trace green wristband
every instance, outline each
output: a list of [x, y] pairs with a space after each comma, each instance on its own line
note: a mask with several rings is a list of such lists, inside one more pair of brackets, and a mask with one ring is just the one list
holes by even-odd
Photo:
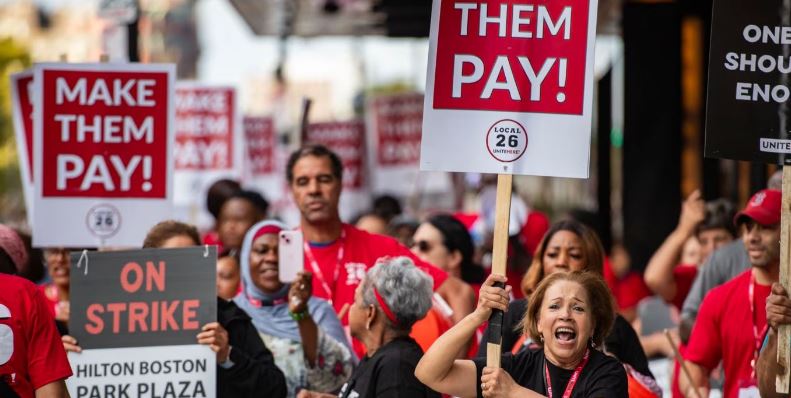
[[303, 320], [309, 317], [309, 312], [306, 310], [296, 313], [292, 312], [289, 310], [288, 312], [290, 316], [294, 321], [298, 322]]

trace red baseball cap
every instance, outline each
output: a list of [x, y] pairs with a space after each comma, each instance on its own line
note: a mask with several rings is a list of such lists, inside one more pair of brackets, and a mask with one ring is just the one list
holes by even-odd
[[745, 208], [734, 217], [734, 222], [737, 226], [746, 221], [745, 218], [749, 218], [762, 225], [767, 226], [778, 224], [781, 219], [781, 201], [782, 192], [778, 190], [764, 189], [754, 194], [748, 202]]

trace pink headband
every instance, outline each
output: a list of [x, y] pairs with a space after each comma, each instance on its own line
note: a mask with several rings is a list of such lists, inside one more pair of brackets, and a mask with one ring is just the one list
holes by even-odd
[[379, 293], [375, 286], [373, 289], [376, 299], [385, 315], [394, 325], [398, 325], [398, 320], [395, 315], [391, 310]]
[[253, 242], [261, 236], [267, 234], [277, 234], [283, 229], [279, 226], [269, 224], [271, 225], [267, 225], [263, 226], [257, 230], [253, 237], [251, 242]]
[[24, 243], [16, 232], [12, 229], [4, 225], [0, 224], [0, 248], [6, 252], [15, 265], [18, 271], [22, 269], [26, 264], [28, 260], [28, 255]]

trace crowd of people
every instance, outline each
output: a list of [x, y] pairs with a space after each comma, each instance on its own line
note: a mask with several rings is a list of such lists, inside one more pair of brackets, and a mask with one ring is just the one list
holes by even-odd
[[[781, 194], [775, 178], [740, 209], [723, 198], [705, 202], [697, 190], [683, 202], [679, 223], [649, 261], [642, 276], [624, 269], [614, 249], [603, 245], [595, 226], [576, 213], [552, 222], [514, 195], [506, 275], [493, 274], [485, 265], [492, 246], [491, 201], [484, 200], [479, 214], [439, 213], [418, 221], [401, 215], [398, 200], [384, 197], [351, 225], [340, 220], [339, 209], [344, 167], [336, 154], [322, 146], [304, 146], [289, 156], [285, 177], [301, 216], [299, 225], [288, 226], [269, 217], [265, 196], [228, 179], [216, 182], [208, 192], [207, 205], [217, 224], [201, 235], [195, 226], [167, 219], [151, 227], [140, 247], [164, 249], [205, 245], [217, 245], [217, 321], [203, 325], [195, 340], [217, 354], [217, 397], [475, 397], [708, 397], [712, 389], [721, 389], [723, 397], [774, 396], [774, 379], [784, 369], [776, 361], [778, 327], [791, 324], [791, 298], [779, 283]], [[66, 397], [65, 380], [73, 375], [65, 352], [81, 353], [80, 343], [68, 333], [70, 251], [83, 248], [46, 248], [38, 258], [17, 231], [0, 224], [0, 397]], [[279, 233], [297, 229], [304, 237], [304, 267], [291, 282], [280, 281]], [[644, 333], [645, 325], [656, 312], [646, 310], [648, 300], [658, 301], [672, 323], [670, 333]], [[649, 359], [665, 356], [672, 360], [671, 386], [664, 391], [649, 366]], [[43, 259], [48, 273], [45, 282], [24, 280]], [[487, 324], [493, 310], [504, 311], [502, 329]], [[502, 350], [501, 358], [486, 356], [493, 342]], [[501, 366], [486, 366], [493, 359]]]

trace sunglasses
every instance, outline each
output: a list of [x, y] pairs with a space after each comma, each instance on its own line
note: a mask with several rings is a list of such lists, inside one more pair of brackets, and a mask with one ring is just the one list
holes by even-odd
[[423, 240], [419, 240], [414, 242], [413, 241], [412, 248], [417, 248], [418, 251], [422, 253], [427, 253], [431, 251], [433, 247], [433, 245], [427, 241]]

